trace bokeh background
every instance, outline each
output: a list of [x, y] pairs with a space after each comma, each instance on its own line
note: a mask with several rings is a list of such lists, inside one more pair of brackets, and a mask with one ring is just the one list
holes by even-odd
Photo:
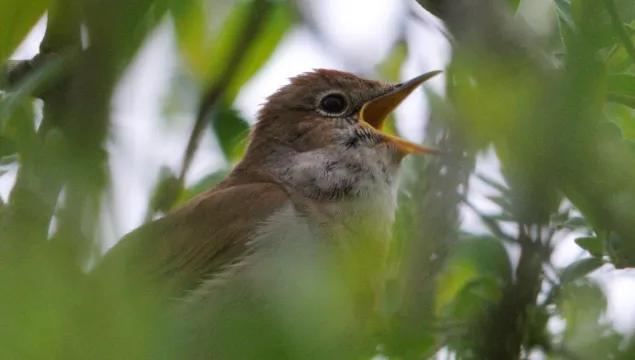
[[[63, 31], [50, 49], [40, 47], [51, 24], [45, 11], [53, 6], [74, 6], [72, 1], [36, 1], [31, 9], [21, 9], [18, 1], [3, 1], [6, 16], [13, 10], [15, 23], [6, 22], [2, 56], [27, 61], [39, 54], [67, 51], [60, 44], [87, 49], [105, 43], [113, 56], [92, 55], [111, 63], [105, 77], [111, 94], [97, 100], [106, 125], [95, 125], [97, 146], [106, 149], [107, 158], [86, 156], [87, 162], [105, 161], [104, 181], [96, 189], [76, 191], [78, 197], [100, 194], [88, 220], [90, 249], [81, 255], [80, 267], [86, 271], [124, 234], [172, 209], [200, 190], [213, 186], [241, 156], [248, 129], [264, 99], [294, 75], [317, 68], [343, 69], [370, 78], [398, 82], [430, 70], [447, 70], [405, 101], [395, 112], [394, 131], [408, 139], [437, 145], [459, 155], [441, 160], [409, 159], [404, 178], [409, 201], [403, 200], [396, 226], [396, 241], [403, 248], [420, 249], [416, 262], [433, 262], [431, 266], [397, 265], [397, 277], [409, 279], [409, 272], [424, 271], [435, 281], [434, 309], [411, 309], [414, 323], [424, 313], [454, 329], [392, 327], [385, 339], [383, 357], [492, 358], [633, 359], [631, 335], [635, 325], [635, 276], [630, 245], [634, 225], [635, 152], [615, 147], [630, 147], [635, 136], [635, 95], [634, 54], [629, 50], [635, 37], [635, 7], [627, 1], [526, 0], [520, 1], [312, 0], [282, 1], [231, 0], [150, 1], [132, 11], [115, 0], [108, 13], [115, 16], [112, 27], [88, 16], [79, 42], [64, 44]], [[477, 341], [470, 324], [500, 323], [507, 292], [521, 293], [523, 270], [536, 277], [528, 300], [523, 298], [521, 329], [496, 332]], [[185, 152], [207, 95], [221, 79], [229, 54], [241, 41], [250, 43], [241, 55], [244, 59], [207, 112], [199, 144], [184, 172]], [[11, 193], [24, 165], [10, 151], [3, 154], [0, 194], [8, 210], [11, 206]], [[520, 331], [520, 348], [502, 355], [491, 349], [500, 334]], [[41, 125], [47, 97], [33, 102], [32, 124]], [[250, 9], [260, 6], [264, 9], [260, 26], [249, 34]], [[10, 122], [16, 111], [5, 94], [1, 121]], [[52, 237], [65, 226], [62, 214], [53, 219], [47, 234]], [[440, 216], [453, 230], [428, 228]], [[542, 255], [527, 268], [523, 261], [532, 250]], [[506, 275], [493, 270], [500, 261], [512, 264]], [[619, 134], [609, 140], [601, 137], [607, 124]], [[443, 339], [431, 343], [420, 333], [436, 333]], [[88, 64], [85, 77], [101, 70], [100, 64]], [[54, 16], [72, 23], [71, 13], [60, 11]], [[499, 280], [484, 285], [475, 280], [492, 275]], [[438, 174], [450, 176], [452, 181], [434, 182]], [[453, 195], [434, 200], [427, 199], [434, 193]], [[93, 42], [91, 31], [104, 31]], [[64, 195], [54, 207], [64, 209]], [[407, 296], [420, 296], [420, 291], [406, 291]], [[94, 11], [105, 5], [95, 0]], [[73, 116], [85, 115], [86, 106]], [[46, 183], [45, 174], [34, 172]], [[86, 56], [71, 52], [70, 58]], [[79, 132], [93, 130], [88, 124]]]

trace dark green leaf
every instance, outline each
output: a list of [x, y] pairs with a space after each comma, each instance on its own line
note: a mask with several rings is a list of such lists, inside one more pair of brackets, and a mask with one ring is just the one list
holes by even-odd
[[582, 237], [574, 240], [579, 246], [587, 251], [592, 255], [596, 257], [600, 257], [604, 255], [605, 250], [605, 246], [603, 241], [597, 237]]
[[235, 109], [225, 103], [221, 103], [217, 108], [214, 121], [212, 123], [212, 127], [221, 148], [228, 161], [232, 162], [242, 157], [245, 148], [247, 136], [249, 132], [249, 126], [245, 120], [241, 117]]
[[604, 261], [601, 259], [593, 257], [594, 258], [587, 258], [576, 261], [571, 264], [564, 269], [561, 274], [560, 279], [561, 283], [564, 284], [574, 281], [585, 276], [598, 269], [604, 265]]

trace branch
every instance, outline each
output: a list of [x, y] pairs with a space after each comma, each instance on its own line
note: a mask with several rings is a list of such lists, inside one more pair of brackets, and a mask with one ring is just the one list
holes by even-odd
[[211, 111], [223, 94], [242, 63], [242, 58], [251, 45], [256, 36], [259, 32], [267, 17], [268, 11], [271, 4], [269, 0], [256, 0], [253, 5], [246, 21], [244, 28], [240, 31], [241, 35], [231, 53], [223, 71], [219, 72], [219, 77], [214, 84], [211, 85], [205, 93], [197, 115], [197, 118], [189, 139], [186, 150], [183, 157], [181, 170], [178, 179], [182, 184], [189, 169], [200, 140], [200, 138], [205, 127], [210, 121], [209, 115]]
[[635, 63], [635, 47], [632, 42], [625, 29], [614, 2], [613, 0], [604, 0], [607, 10], [611, 18], [611, 22], [621, 41], [627, 53], [633, 62]]
[[[11, 91], [19, 86], [20, 83], [39, 71], [41, 69], [47, 65], [52, 59], [57, 57], [57, 55], [52, 53], [41, 53], [28, 60], [8, 60], [4, 68], [0, 70], [0, 90]], [[41, 92], [37, 92], [31, 95], [37, 98], [42, 98]]]

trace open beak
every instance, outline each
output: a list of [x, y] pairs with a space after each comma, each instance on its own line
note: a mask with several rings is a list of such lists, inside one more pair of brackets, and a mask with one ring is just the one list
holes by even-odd
[[432, 71], [419, 76], [399, 85], [393, 90], [365, 103], [362, 107], [359, 114], [360, 123], [371, 128], [375, 132], [380, 134], [386, 139], [386, 143], [393, 144], [401, 152], [405, 155], [413, 153], [432, 154], [439, 154], [438, 150], [427, 148], [381, 131], [386, 120], [389, 114], [393, 112], [409, 94], [426, 81], [442, 72], [440, 71]]

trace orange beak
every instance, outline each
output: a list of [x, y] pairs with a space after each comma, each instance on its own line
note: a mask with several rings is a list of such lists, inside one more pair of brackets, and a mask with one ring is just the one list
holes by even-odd
[[401, 152], [405, 155], [413, 153], [430, 154], [438, 154], [439, 151], [431, 148], [427, 148], [381, 131], [386, 120], [389, 114], [393, 112], [402, 102], [407, 97], [418, 87], [426, 81], [442, 72], [440, 71], [432, 71], [419, 76], [399, 85], [393, 90], [365, 103], [362, 107], [359, 113], [360, 123], [370, 128], [375, 132], [382, 135], [382, 137], [386, 139], [386, 143], [393, 144]]

